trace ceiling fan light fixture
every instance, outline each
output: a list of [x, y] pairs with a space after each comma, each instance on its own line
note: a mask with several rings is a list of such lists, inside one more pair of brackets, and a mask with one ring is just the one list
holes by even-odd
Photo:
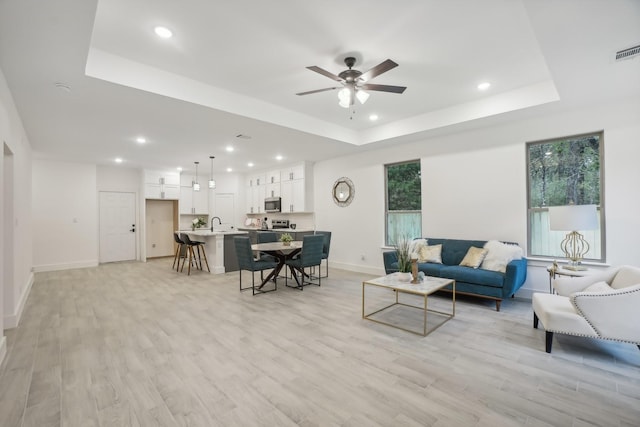
[[349, 108], [349, 107], [351, 103], [351, 92], [349, 88], [345, 87], [338, 92], [339, 105], [344, 108]]
[[370, 94], [362, 90], [357, 90], [356, 94], [356, 98], [358, 99], [361, 104], [365, 104], [365, 103], [368, 99], [370, 95]]

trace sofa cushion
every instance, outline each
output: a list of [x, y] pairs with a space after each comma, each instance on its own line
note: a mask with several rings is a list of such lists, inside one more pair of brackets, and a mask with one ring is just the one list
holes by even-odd
[[459, 265], [466, 254], [469, 248], [473, 246], [482, 248], [487, 241], [471, 240], [445, 239], [441, 238], [431, 238], [427, 238], [430, 245], [442, 244], [442, 263], [448, 265]]
[[488, 251], [486, 249], [475, 247], [470, 247], [467, 252], [467, 253], [459, 265], [469, 267], [476, 269], [480, 266], [486, 255]]
[[418, 263], [418, 269], [428, 276], [439, 277], [443, 277], [441, 274], [442, 268], [447, 267], [440, 263]]
[[450, 278], [451, 279], [462, 282], [494, 287], [503, 287], [505, 276], [505, 274], [489, 270], [475, 269], [470, 267], [458, 266], [444, 266], [440, 271], [440, 277]]
[[442, 244], [437, 244], [439, 245], [423, 246], [421, 247], [418, 256], [418, 263], [424, 263], [428, 262], [442, 264], [441, 251], [442, 253]]

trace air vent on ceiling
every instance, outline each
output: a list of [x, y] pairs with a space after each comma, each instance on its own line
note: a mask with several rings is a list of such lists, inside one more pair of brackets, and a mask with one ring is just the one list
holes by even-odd
[[638, 45], [633, 47], [616, 52], [615, 60], [617, 61], [635, 58], [635, 57], [640, 56], [640, 45]]
[[251, 139], [251, 136], [243, 134], [239, 134], [235, 136], [237, 137], [235, 138], [244, 139]]

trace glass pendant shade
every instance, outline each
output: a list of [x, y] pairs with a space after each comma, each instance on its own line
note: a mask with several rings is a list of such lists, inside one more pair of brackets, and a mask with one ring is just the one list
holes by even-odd
[[363, 104], [368, 100], [368, 99], [370, 95], [366, 92], [361, 90], [358, 90], [356, 93], [356, 97], [362, 105]]
[[338, 92], [339, 104], [340, 106], [344, 108], [348, 108], [351, 104], [351, 92], [349, 88], [345, 87]]
[[209, 189], [215, 189], [216, 187], [216, 182], [213, 177], [213, 159], [215, 158], [214, 156], [210, 156], [211, 162], [211, 174], [209, 182], [208, 180], [208, 185]]
[[198, 166], [199, 162], [194, 162], [196, 171], [195, 178], [192, 184], [192, 187], [193, 191], [200, 191], [200, 185], [198, 182]]

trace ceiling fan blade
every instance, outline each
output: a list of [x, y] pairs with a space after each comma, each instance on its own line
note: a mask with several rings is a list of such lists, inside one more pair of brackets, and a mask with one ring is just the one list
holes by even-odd
[[319, 67], [315, 66], [310, 66], [305, 68], [316, 72], [332, 79], [339, 82], [344, 82], [344, 79], [334, 74]]
[[363, 81], [367, 81], [398, 66], [399, 65], [392, 60], [388, 59], [362, 74], [359, 79]]
[[396, 93], [400, 94], [405, 91], [406, 87], [398, 86], [385, 85], [371, 84], [364, 84], [358, 87], [361, 89], [373, 91], [378, 91]]
[[300, 96], [305, 95], [316, 93], [333, 90], [339, 89], [342, 87], [330, 87], [332, 88], [327, 88], [315, 90], [299, 93], [295, 94]]

